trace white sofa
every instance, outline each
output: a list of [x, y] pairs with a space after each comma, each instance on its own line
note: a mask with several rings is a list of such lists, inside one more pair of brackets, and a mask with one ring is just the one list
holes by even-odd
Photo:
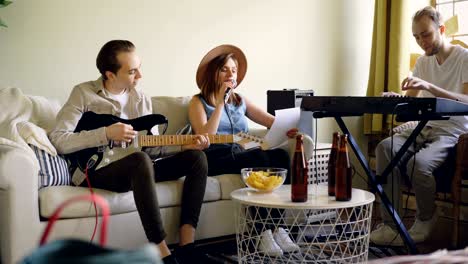
[[[25, 148], [3, 143], [0, 147], [0, 248], [1, 263], [7, 264], [16, 262], [37, 247], [39, 239], [46, 224], [46, 219], [60, 203], [73, 196], [90, 193], [86, 188], [67, 186], [50, 186], [38, 190], [38, 163]], [[230, 192], [243, 186], [239, 174], [209, 177], [196, 236], [196, 240], [235, 234], [234, 215], [234, 204], [230, 199]], [[112, 212], [108, 233], [108, 246], [120, 248], [135, 248], [148, 242], [143, 230], [133, 199], [133, 192], [117, 193], [96, 189], [96, 193], [102, 195], [109, 203]], [[66, 209], [54, 227], [50, 239], [74, 237], [89, 240], [93, 230], [95, 220], [93, 216], [94, 208], [88, 203], [81, 203]], [[176, 243], [178, 239], [179, 209], [183, 179], [175, 181], [164, 182], [155, 184], [157, 191], [163, 222], [168, 235], [167, 240], [169, 244]], [[169, 126], [166, 134], [172, 134], [188, 122], [186, 106], [190, 97], [153, 97], [152, 100], [158, 113], [164, 114], [169, 119]], [[34, 97], [28, 96], [26, 102], [11, 102], [17, 104], [23, 104], [21, 111], [31, 107], [29, 121], [39, 125], [44, 124], [50, 129], [59, 106], [56, 102], [50, 101], [42, 97]], [[9, 118], [16, 118], [14, 114], [7, 116], [3, 115], [1, 120], [3, 132], [7, 130]], [[36, 111], [35, 106], [45, 104], [53, 105], [52, 111]], [[44, 112], [48, 116], [40, 116]], [[94, 241], [98, 242], [98, 234]]]

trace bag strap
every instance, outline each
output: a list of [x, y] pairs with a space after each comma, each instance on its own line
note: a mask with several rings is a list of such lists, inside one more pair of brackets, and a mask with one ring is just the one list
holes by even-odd
[[105, 246], [107, 239], [107, 230], [108, 220], [110, 212], [109, 206], [106, 200], [100, 196], [96, 194], [91, 194], [87, 195], [82, 195], [71, 198], [62, 203], [54, 212], [52, 216], [49, 219], [48, 223], [40, 241], [40, 246], [44, 245], [46, 242], [53, 225], [58, 219], [60, 214], [64, 208], [71, 204], [75, 202], [88, 200], [96, 203], [101, 209], [102, 217], [102, 221], [100, 233], [100, 245]]

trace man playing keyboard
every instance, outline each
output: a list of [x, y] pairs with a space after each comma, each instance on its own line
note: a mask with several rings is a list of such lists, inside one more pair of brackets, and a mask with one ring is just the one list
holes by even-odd
[[[426, 240], [434, 226], [438, 216], [438, 211], [435, 205], [435, 197], [436, 187], [432, 172], [443, 163], [448, 154], [448, 150], [456, 144], [459, 136], [468, 131], [468, 116], [454, 116], [447, 120], [439, 120], [429, 121], [405, 154], [383, 185], [385, 193], [387, 193], [395, 208], [400, 215], [402, 204], [400, 183], [403, 177], [408, 176], [414, 189], [417, 205], [416, 220], [408, 232], [415, 243]], [[468, 103], [468, 51], [462, 47], [453, 45], [448, 41], [445, 35], [446, 28], [440, 13], [433, 8], [429, 6], [416, 12], [413, 17], [412, 28], [413, 35], [418, 45], [424, 50], [425, 54], [417, 60], [412, 77], [408, 77], [403, 81], [401, 86], [406, 96], [441, 97]], [[376, 148], [376, 175], [381, 175], [385, 168], [410, 135], [413, 129], [409, 128], [394, 136], [381, 141]], [[381, 245], [403, 245], [403, 241], [398, 233], [390, 215], [382, 205], [381, 212], [383, 222], [371, 234], [370, 238], [373, 243]], [[383, 96], [401, 96], [394, 93], [384, 93]]]

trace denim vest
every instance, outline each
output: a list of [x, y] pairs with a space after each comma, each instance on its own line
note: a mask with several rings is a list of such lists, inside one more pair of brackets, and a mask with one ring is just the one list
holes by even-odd
[[[229, 103], [225, 105], [224, 111], [222, 113], [217, 132], [217, 134], [235, 134], [241, 132], [248, 132], [248, 121], [246, 117], [246, 106], [244, 100], [241, 100], [241, 104], [237, 106]], [[214, 111], [216, 107], [210, 106], [200, 95], [199, 97], [203, 105], [208, 119], [210, 118]]]

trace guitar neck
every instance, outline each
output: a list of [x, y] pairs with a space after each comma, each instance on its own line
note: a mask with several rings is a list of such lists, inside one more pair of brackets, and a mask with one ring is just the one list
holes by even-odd
[[[139, 146], [144, 147], [166, 146], [175, 145], [186, 145], [190, 144], [195, 143], [196, 137], [195, 135], [142, 135], [138, 136]], [[208, 135], [211, 144], [234, 143], [234, 135]]]

